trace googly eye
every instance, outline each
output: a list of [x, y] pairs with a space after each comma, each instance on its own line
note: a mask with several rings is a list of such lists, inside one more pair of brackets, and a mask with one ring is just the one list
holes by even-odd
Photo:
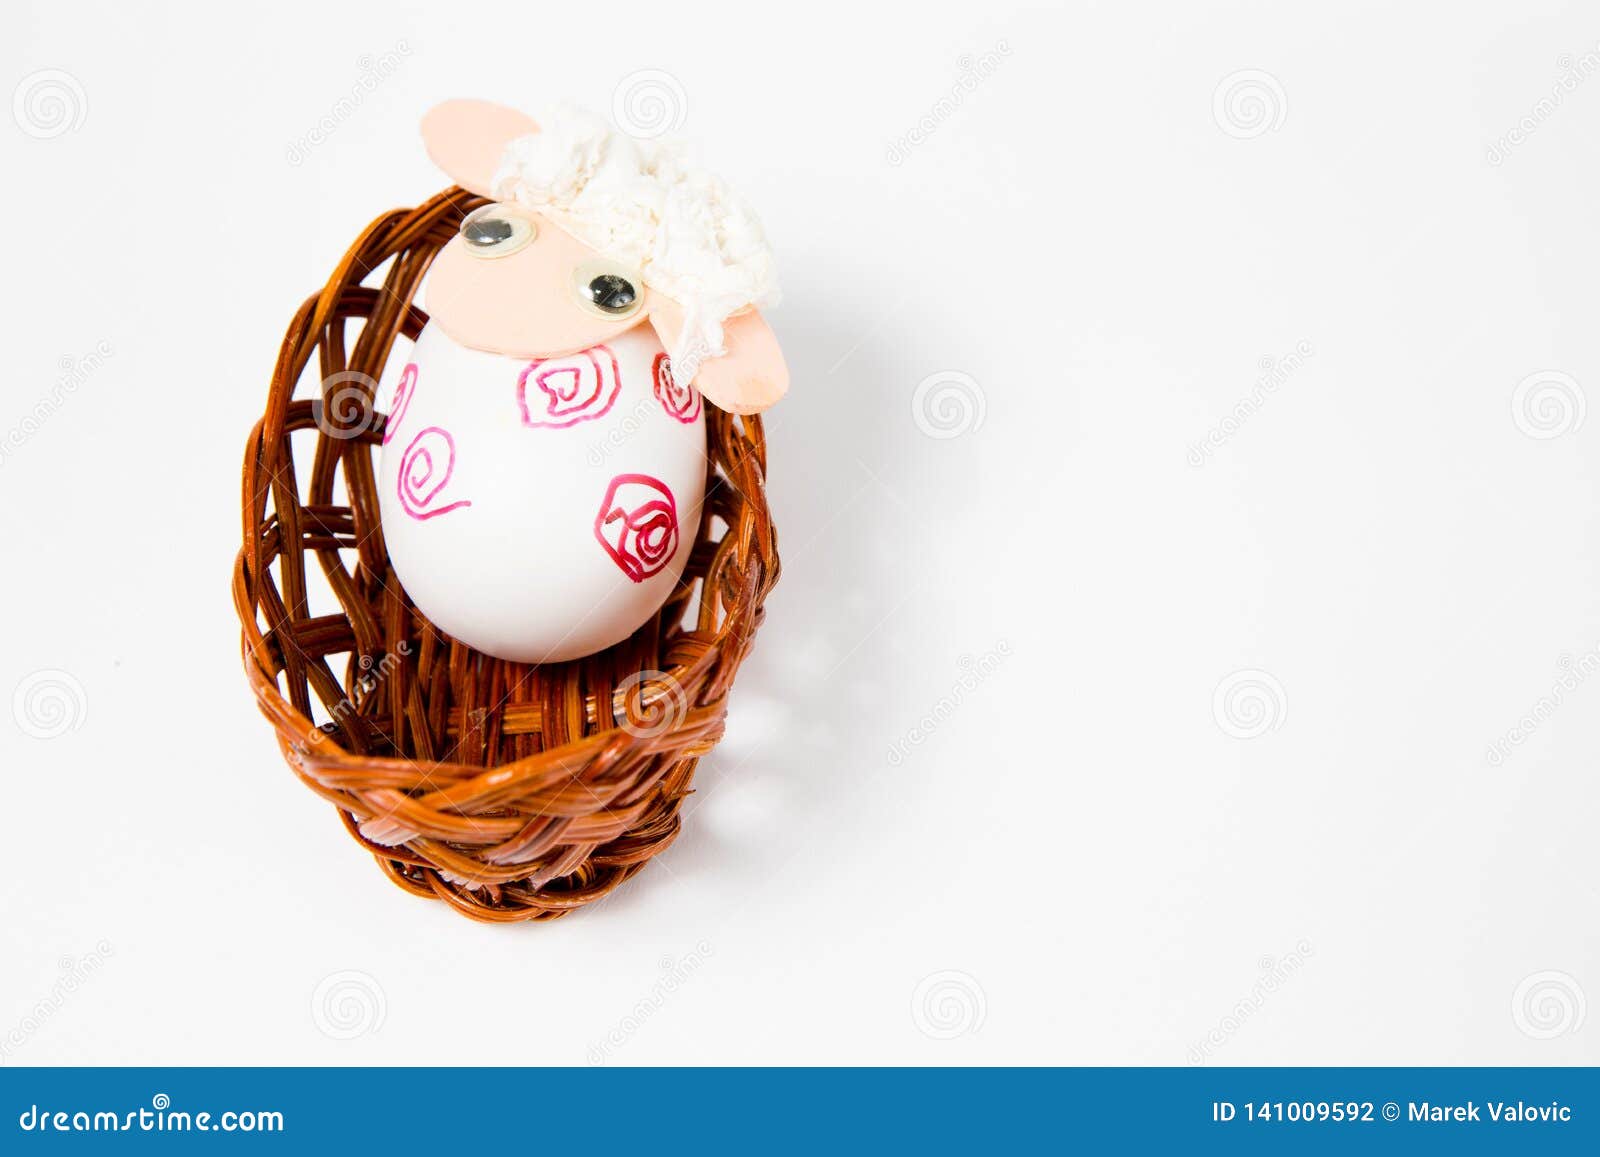
[[604, 259], [582, 263], [574, 272], [574, 289], [580, 305], [591, 313], [610, 319], [622, 319], [637, 313], [642, 304], [642, 280], [636, 272], [619, 263]]
[[527, 216], [506, 205], [494, 204], [480, 207], [465, 218], [460, 228], [460, 235], [468, 252], [481, 258], [499, 258], [515, 253], [534, 240], [537, 234], [535, 223]]

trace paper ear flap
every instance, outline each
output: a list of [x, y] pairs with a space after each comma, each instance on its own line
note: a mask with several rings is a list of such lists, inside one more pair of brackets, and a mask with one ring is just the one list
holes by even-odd
[[[760, 413], [778, 401], [788, 389], [789, 373], [775, 335], [757, 310], [752, 309], [727, 319], [723, 324], [726, 355], [703, 360], [691, 384], [706, 398], [724, 410], [736, 414]], [[683, 320], [682, 308], [675, 302], [658, 296], [650, 315], [650, 321], [663, 345], [671, 348], [680, 337]]]
[[457, 185], [481, 196], [491, 196], [490, 185], [509, 141], [540, 131], [537, 122], [519, 111], [487, 101], [471, 99], [456, 99], [441, 103], [428, 111], [421, 122], [421, 132], [428, 155]]

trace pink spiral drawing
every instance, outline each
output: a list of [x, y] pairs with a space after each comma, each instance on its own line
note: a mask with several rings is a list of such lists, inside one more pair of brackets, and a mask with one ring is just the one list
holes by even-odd
[[691, 384], [686, 383], [680, 386], [674, 376], [669, 356], [664, 352], [657, 355], [652, 368], [654, 394], [668, 414], [683, 424], [691, 424], [701, 415], [701, 396]]
[[455, 445], [453, 437], [445, 430], [431, 425], [419, 432], [404, 451], [399, 466], [397, 484], [398, 496], [408, 515], [419, 521], [433, 518], [458, 508], [472, 505], [470, 500], [460, 500], [437, 506], [432, 506], [449, 482], [455, 465]]
[[594, 524], [595, 537], [621, 570], [635, 583], [641, 582], [664, 569], [676, 553], [679, 537], [676, 504], [670, 489], [657, 479], [644, 474], [621, 474], [611, 481]]
[[382, 443], [386, 446], [396, 433], [414, 393], [418, 372], [416, 363], [410, 363], [405, 368], [399, 381], [386, 423]]
[[615, 356], [608, 346], [598, 345], [573, 355], [532, 361], [522, 372], [518, 380], [517, 395], [523, 423], [529, 427], [564, 428], [603, 416], [612, 408], [620, 389], [620, 374]]

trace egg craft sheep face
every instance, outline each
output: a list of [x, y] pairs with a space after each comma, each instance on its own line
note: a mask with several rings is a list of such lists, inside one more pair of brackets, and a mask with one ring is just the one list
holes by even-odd
[[494, 200], [471, 213], [434, 260], [425, 293], [430, 316], [396, 385], [383, 430], [379, 475], [380, 512], [392, 568], [416, 606], [442, 630], [485, 654], [524, 663], [557, 662], [600, 651], [626, 638], [650, 619], [676, 587], [697, 536], [707, 473], [705, 430], [707, 404], [736, 413], [758, 413], [785, 393], [788, 375], [775, 338], [756, 308], [776, 300], [769, 253], [753, 215], [716, 180], [687, 166], [674, 147], [632, 140], [579, 113], [559, 112], [541, 126], [516, 111], [479, 101], [450, 101], [427, 114], [422, 132], [431, 157], [463, 188]]

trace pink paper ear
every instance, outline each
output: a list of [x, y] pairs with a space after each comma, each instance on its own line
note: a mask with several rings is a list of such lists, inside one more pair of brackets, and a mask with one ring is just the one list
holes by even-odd
[[425, 147], [431, 159], [460, 186], [481, 196], [491, 196], [490, 185], [506, 146], [510, 141], [539, 131], [538, 123], [519, 111], [487, 101], [471, 99], [455, 99], [438, 104], [424, 116], [421, 126]]
[[[777, 402], [788, 389], [790, 376], [775, 334], [756, 310], [752, 309], [725, 320], [723, 327], [727, 353], [720, 357], [707, 358], [701, 365], [692, 383], [709, 400], [726, 411], [736, 414], [757, 414]], [[681, 305], [658, 296], [651, 309], [650, 320], [663, 344], [670, 348], [680, 335], [683, 317]]]

